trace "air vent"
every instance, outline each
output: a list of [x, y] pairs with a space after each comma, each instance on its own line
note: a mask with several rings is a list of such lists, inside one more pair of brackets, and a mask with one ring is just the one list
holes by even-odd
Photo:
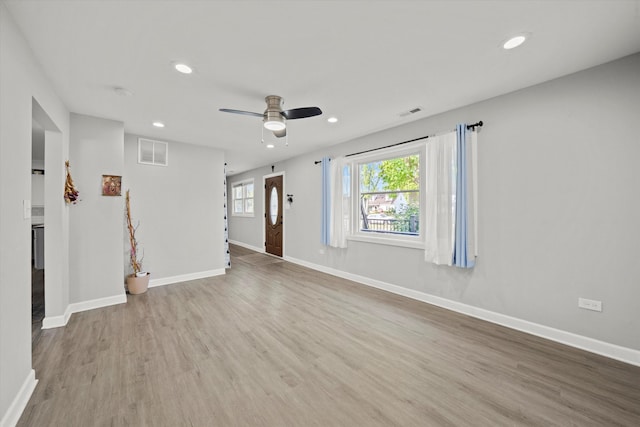
[[422, 111], [422, 108], [420, 107], [415, 107], [405, 112], [401, 112], [399, 115], [400, 117], [404, 117], [418, 113]]
[[147, 139], [139, 138], [138, 143], [138, 163], [142, 164], [162, 166], [168, 166], [168, 142], [156, 141]]

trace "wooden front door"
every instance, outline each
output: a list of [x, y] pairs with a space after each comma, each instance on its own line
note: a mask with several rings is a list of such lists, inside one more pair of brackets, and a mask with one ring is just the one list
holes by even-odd
[[281, 257], [283, 256], [283, 196], [282, 192], [283, 186], [283, 175], [267, 178], [265, 181], [265, 250], [267, 253]]

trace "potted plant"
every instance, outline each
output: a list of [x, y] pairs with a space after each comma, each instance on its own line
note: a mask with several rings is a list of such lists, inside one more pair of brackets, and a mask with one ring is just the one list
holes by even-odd
[[140, 294], [146, 292], [148, 288], [150, 273], [142, 270], [142, 263], [143, 255], [139, 259], [138, 244], [135, 235], [137, 228], [133, 226], [130, 209], [130, 202], [129, 189], [126, 192], [126, 218], [130, 244], [130, 264], [133, 270], [133, 274], [127, 276], [126, 279], [127, 288], [130, 294]]

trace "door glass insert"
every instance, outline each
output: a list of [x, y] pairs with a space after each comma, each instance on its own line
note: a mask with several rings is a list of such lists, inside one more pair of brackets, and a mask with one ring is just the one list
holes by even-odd
[[270, 198], [270, 217], [271, 223], [272, 225], [276, 225], [278, 216], [278, 195], [277, 188], [273, 187], [271, 191]]

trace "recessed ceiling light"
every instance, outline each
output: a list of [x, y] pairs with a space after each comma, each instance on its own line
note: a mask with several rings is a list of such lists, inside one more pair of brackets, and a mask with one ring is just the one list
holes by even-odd
[[526, 40], [529, 35], [530, 34], [520, 34], [515, 36], [514, 36], [505, 41], [502, 46], [505, 50], [509, 50], [517, 47], [523, 44]]
[[115, 93], [121, 96], [125, 97], [129, 97], [133, 95], [133, 92], [130, 91], [122, 87], [114, 87], [113, 89]]
[[330, 117], [326, 120], [330, 123], [334, 123], [338, 122], [338, 119], [335, 117]]
[[160, 128], [164, 128], [165, 126], [164, 122], [156, 121], [152, 123], [153, 125], [154, 126]]
[[174, 68], [179, 72], [185, 74], [191, 74], [193, 71], [192, 67], [189, 66], [189, 65], [182, 63], [174, 63]]
[[271, 149], [275, 147], [274, 146], [273, 144], [267, 144], [266, 147], [267, 148]]

